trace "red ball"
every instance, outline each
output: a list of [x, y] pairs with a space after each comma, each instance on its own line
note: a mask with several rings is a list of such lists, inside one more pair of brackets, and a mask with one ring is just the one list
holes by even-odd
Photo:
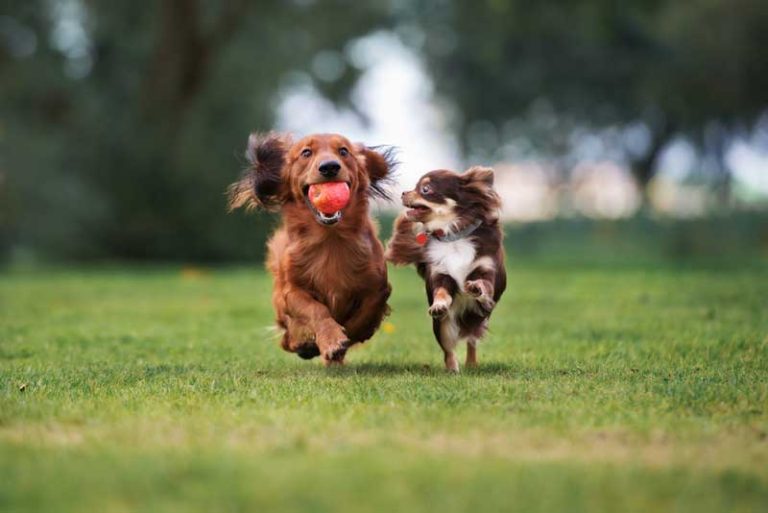
[[349, 187], [346, 182], [325, 182], [316, 184], [310, 186], [309, 191], [309, 198], [314, 207], [319, 211], [327, 215], [333, 214], [342, 209], [348, 204], [350, 195]]

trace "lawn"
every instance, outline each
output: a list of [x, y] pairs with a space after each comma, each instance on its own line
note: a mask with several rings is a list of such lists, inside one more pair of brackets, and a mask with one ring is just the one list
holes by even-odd
[[329, 369], [281, 351], [271, 328], [270, 279], [258, 269], [121, 269], [18, 271], [0, 274], [0, 511], [349, 511], [637, 511], [768, 511], [768, 270], [767, 266], [549, 265], [511, 261], [508, 267], [510, 285], [492, 319], [492, 332], [479, 349], [481, 367], [453, 376], [442, 371], [441, 354], [433, 339], [421, 282], [410, 269], [393, 271], [392, 316], [372, 341], [350, 352], [346, 367]]

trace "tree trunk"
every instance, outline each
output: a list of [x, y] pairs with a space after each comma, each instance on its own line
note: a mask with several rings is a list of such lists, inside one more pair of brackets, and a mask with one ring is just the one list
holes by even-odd
[[642, 158], [636, 160], [631, 163], [631, 171], [641, 191], [642, 197], [642, 208], [646, 209], [650, 208], [651, 204], [650, 191], [649, 186], [658, 169], [658, 161], [662, 151], [667, 145], [673, 136], [674, 132], [670, 123], [666, 121], [661, 128], [652, 133], [652, 138], [649, 149]]
[[182, 115], [198, 91], [205, 76], [208, 54], [199, 31], [199, 16], [197, 0], [163, 0], [159, 7], [159, 30], [142, 89], [141, 106], [142, 117], [148, 125], [161, 130], [170, 138], [178, 131]]
[[712, 127], [706, 131], [705, 138], [706, 151], [711, 155], [713, 169], [712, 169], [716, 200], [720, 208], [727, 209], [732, 206], [732, 173], [726, 162], [726, 153], [729, 141], [729, 135], [727, 130], [720, 124]]
[[223, 46], [237, 30], [237, 26], [244, 18], [248, 8], [245, 0], [233, 0], [228, 2], [211, 30], [203, 32], [198, 0], [162, 0], [159, 9], [158, 34], [142, 89], [141, 102], [141, 115], [152, 128], [159, 128], [172, 140], [182, 125], [183, 116], [203, 88], [213, 59]]

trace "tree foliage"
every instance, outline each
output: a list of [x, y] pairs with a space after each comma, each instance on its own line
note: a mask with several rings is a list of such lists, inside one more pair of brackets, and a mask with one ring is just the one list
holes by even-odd
[[[1, 172], [8, 177], [5, 240], [59, 257], [167, 258], [185, 260], [212, 260], [253, 256], [261, 253], [266, 229], [254, 229], [253, 224], [270, 222], [264, 217], [227, 216], [223, 192], [244, 164], [240, 156], [250, 130], [271, 130], [277, 92], [291, 74], [307, 70], [313, 57], [320, 51], [341, 51], [347, 42], [386, 24], [387, 14], [375, 3], [326, 2], [238, 1], [213, 3], [196, 0], [162, 0], [141, 5], [129, 0], [53, 2], [32, 0], [15, 6], [4, 19], [16, 31], [6, 35], [0, 55], [3, 136]], [[359, 71], [346, 65], [341, 76], [331, 83], [317, 81], [319, 88], [330, 98], [345, 98]], [[38, 42], [34, 54], [13, 56], [13, 45], [21, 35], [29, 34]], [[66, 48], [75, 22], [82, 23], [87, 33], [86, 48]], [[60, 12], [68, 6], [82, 11]]]
[[[735, 132], [749, 130], [768, 106], [768, 66], [764, 49], [768, 47], [768, 10], [762, 0], [694, 0], [683, 2], [671, 0], [639, 0], [621, 3], [610, 0], [535, 2], [527, 0], [459, 0], [435, 4], [414, 3], [411, 14], [425, 31], [424, 54], [439, 93], [456, 102], [460, 114], [455, 125], [471, 147], [473, 123], [487, 120], [502, 132], [506, 122], [527, 119], [533, 106], [543, 103], [555, 113], [567, 136], [576, 124], [593, 129], [640, 124], [649, 132], [648, 141], [638, 150], [625, 152], [638, 179], [643, 186], [652, 178], [659, 152], [676, 134], [689, 136], [706, 152], [715, 152], [722, 163], [722, 153], [727, 137]], [[511, 123], [513, 130], [526, 131], [525, 123]], [[551, 132], [545, 143], [558, 143], [557, 135]]]
[[[585, 131], [633, 127], [648, 136], [639, 144], [620, 148], [642, 185], [651, 180], [661, 148], [674, 136], [685, 133], [715, 160], [714, 173], [726, 178], [722, 154], [733, 133], [749, 130], [768, 105], [768, 11], [763, 0], [638, 0], [619, 2], [604, 0], [537, 2], [526, 0], [437, 0], [414, 2], [279, 0], [208, 2], [201, 0], [159, 0], [143, 3], [127, 0], [7, 0], [0, 8], [0, 255], [10, 247], [27, 248], [58, 258], [161, 258], [183, 260], [219, 260], [260, 255], [270, 219], [226, 215], [223, 192], [243, 164], [240, 156], [248, 131], [271, 129], [280, 91], [298, 74], [311, 77], [317, 90], [337, 103], [346, 103], [360, 72], [342, 51], [350, 41], [378, 30], [394, 29], [423, 56], [439, 94], [456, 106], [455, 127], [469, 154], [494, 151], [513, 139], [523, 139], [540, 154], [563, 155], [572, 149], [575, 134]], [[328, 71], [318, 55], [333, 56], [339, 69], [330, 78], [316, 72]]]

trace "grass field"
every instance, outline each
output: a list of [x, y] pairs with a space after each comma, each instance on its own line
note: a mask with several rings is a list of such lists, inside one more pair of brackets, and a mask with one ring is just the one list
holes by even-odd
[[330, 370], [280, 351], [270, 329], [269, 277], [257, 270], [104, 269], [6, 273], [0, 276], [0, 511], [383, 511], [696, 511], [768, 511], [768, 267], [570, 266], [511, 262], [509, 266], [510, 286], [492, 320], [492, 332], [480, 348], [480, 368], [454, 376], [443, 373], [440, 352], [432, 338], [421, 283], [411, 270], [396, 270], [390, 320], [372, 341], [349, 353], [346, 367]]

